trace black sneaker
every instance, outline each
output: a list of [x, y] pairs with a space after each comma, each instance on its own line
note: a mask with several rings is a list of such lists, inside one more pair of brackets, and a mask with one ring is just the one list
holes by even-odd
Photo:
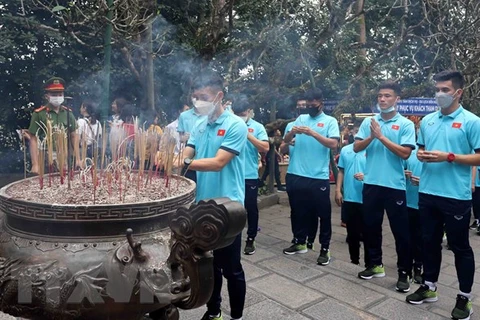
[[472, 303], [468, 298], [462, 295], [458, 294], [455, 307], [452, 311], [451, 315], [452, 319], [457, 320], [468, 320], [470, 319], [470, 315], [473, 314]]
[[472, 230], [475, 230], [480, 226], [479, 221], [480, 220], [474, 219], [473, 223], [471, 224], [469, 228]]
[[216, 316], [213, 316], [208, 313], [208, 310], [203, 316], [201, 319], [202, 320], [223, 320], [222, 314], [220, 311], [220, 314]]
[[320, 254], [318, 258], [317, 259], [317, 264], [320, 265], [328, 265], [330, 261], [330, 253], [329, 249], [324, 249], [323, 247], [320, 252]]
[[307, 253], [307, 249], [306, 244], [293, 244], [289, 247], [284, 249], [283, 252], [285, 254], [290, 255]]
[[407, 273], [408, 272], [402, 271], [400, 271], [399, 274], [398, 280], [396, 286], [396, 290], [403, 293], [410, 291], [410, 278]]
[[245, 249], [244, 250], [244, 254], [249, 255], [253, 255], [256, 251], [255, 243], [254, 239], [250, 238], [247, 238], [246, 243]]
[[365, 280], [369, 280], [373, 278], [378, 278], [385, 277], [385, 270], [382, 264], [381, 266], [377, 266], [367, 267], [365, 270], [358, 273], [358, 277]]
[[314, 243], [312, 242], [307, 242], [307, 249], [315, 251], [314, 250]]
[[422, 284], [415, 292], [407, 296], [406, 299], [407, 302], [413, 304], [421, 304], [424, 302], [434, 302], [438, 301], [438, 297], [436, 289], [434, 290], [430, 290], [429, 286], [424, 284]]
[[413, 279], [414, 283], [418, 284], [422, 284], [423, 282], [422, 271], [420, 267], [415, 267], [414, 270], [414, 274]]

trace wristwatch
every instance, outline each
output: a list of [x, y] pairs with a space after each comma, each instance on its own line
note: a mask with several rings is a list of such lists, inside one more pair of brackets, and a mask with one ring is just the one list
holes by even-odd
[[455, 160], [455, 154], [450, 152], [449, 154], [448, 152], [447, 160], [450, 164], [451, 163]]
[[189, 158], [185, 158], [184, 160], [184, 164], [185, 166], [189, 166], [193, 161], [193, 159]]

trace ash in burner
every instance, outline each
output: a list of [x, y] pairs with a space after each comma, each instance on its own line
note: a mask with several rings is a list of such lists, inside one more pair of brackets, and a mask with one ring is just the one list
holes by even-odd
[[[44, 176], [46, 182], [42, 189], [39, 188], [39, 177], [32, 178], [15, 183], [6, 190], [7, 195], [13, 198], [32, 202], [48, 204], [90, 205], [101, 204], [126, 204], [157, 201], [187, 193], [195, 187], [186, 180], [173, 175], [169, 177], [160, 175], [157, 173], [150, 175], [146, 171], [142, 176], [137, 172], [131, 172], [114, 175], [108, 172], [97, 172], [95, 180], [91, 175], [87, 176], [74, 175], [69, 190], [67, 182], [61, 183], [60, 175]], [[96, 184], [92, 183], [96, 180]]]

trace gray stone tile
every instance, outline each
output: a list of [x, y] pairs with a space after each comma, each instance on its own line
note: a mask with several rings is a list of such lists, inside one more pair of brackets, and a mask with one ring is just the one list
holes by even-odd
[[369, 314], [357, 309], [352, 308], [347, 305], [343, 304], [336, 300], [328, 298], [304, 310], [303, 309], [303, 313], [315, 319], [321, 320], [328, 319], [355, 320], [367, 320], [380, 319], [373, 315]]
[[247, 283], [252, 280], [268, 274], [271, 273], [268, 271], [258, 267], [251, 263], [243, 259], [242, 264], [245, 274]]
[[321, 294], [304, 286], [306, 285], [299, 284], [284, 277], [277, 275], [271, 275], [252, 281], [248, 286], [289, 308], [296, 309], [307, 304], [315, 301], [323, 297]]
[[300, 282], [319, 276], [324, 273], [317, 268], [313, 268], [309, 267], [304, 264], [293, 261], [284, 257], [278, 257], [266, 260], [259, 263], [260, 266], [264, 267], [273, 271], [274, 272]]
[[[247, 286], [245, 300], [245, 304], [244, 308], [254, 305], [260, 302], [265, 300], [266, 298], [265, 296], [253, 290]], [[222, 295], [222, 310], [229, 314], [231, 310], [227, 287], [226, 282], [222, 288], [221, 297]]]
[[364, 287], [356, 285], [354, 283], [331, 274], [324, 276], [307, 283], [305, 284], [309, 287], [319, 291], [338, 300], [346, 303], [358, 308], [365, 308], [366, 306], [383, 299], [383, 295]]
[[252, 263], [256, 263], [256, 262], [274, 257], [275, 257], [275, 254], [262, 248], [256, 248], [256, 250], [255, 254], [251, 255], [243, 255], [242, 253], [242, 260], [244, 260], [248, 261]]
[[444, 318], [436, 314], [431, 313], [426, 310], [425, 304], [420, 305], [416, 306], [403, 302], [393, 299], [389, 299], [381, 303], [376, 305], [368, 310], [370, 312], [374, 314], [389, 320], [406, 320], [404, 319], [413, 320], [439, 320]]
[[201, 319], [205, 312], [206, 312], [207, 308], [205, 306], [203, 307], [191, 310], [180, 310], [179, 308], [180, 318], [182, 320], [197, 320]]
[[244, 311], [243, 319], [248, 320], [274, 319], [289, 320], [308, 320], [308, 318], [273, 301], [269, 300], [266, 300], [253, 306], [246, 308]]
[[272, 244], [278, 243], [283, 241], [282, 239], [264, 234], [260, 231], [257, 235], [256, 239], [255, 240], [258, 245], [269, 246], [274, 245]]

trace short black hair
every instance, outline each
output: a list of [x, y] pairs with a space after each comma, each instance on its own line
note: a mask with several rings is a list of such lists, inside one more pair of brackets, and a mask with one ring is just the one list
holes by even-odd
[[305, 100], [310, 101], [317, 100], [322, 101], [323, 99], [323, 93], [321, 89], [317, 88], [312, 88], [306, 92], [304, 96]]
[[251, 109], [249, 100], [248, 99], [246, 96], [241, 96], [234, 100], [234, 101], [232, 104], [232, 112], [233, 110], [234, 114], [238, 114], [244, 112], [249, 109]]
[[223, 91], [223, 79], [220, 75], [215, 72], [211, 71], [205, 71], [195, 78], [192, 83], [192, 91], [205, 88], [210, 87]]
[[383, 89], [389, 89], [394, 91], [397, 96], [400, 96], [402, 92], [401, 86], [397, 83], [393, 81], [388, 81], [381, 83], [378, 87], [378, 91], [382, 90]]
[[454, 70], [445, 70], [434, 75], [433, 79], [435, 82], [444, 81], [451, 81], [454, 88], [457, 89], [463, 88], [464, 84], [464, 78], [461, 72]]
[[306, 100], [305, 95], [305, 93], [303, 92], [301, 93], [299, 93], [295, 95], [295, 101]]

